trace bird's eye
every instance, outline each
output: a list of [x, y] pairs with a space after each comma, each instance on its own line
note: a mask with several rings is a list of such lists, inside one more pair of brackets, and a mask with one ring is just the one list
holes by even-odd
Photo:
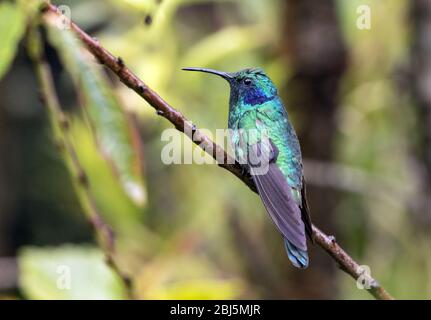
[[244, 84], [249, 85], [253, 82], [252, 81], [250, 78], [245, 78], [244, 80]]

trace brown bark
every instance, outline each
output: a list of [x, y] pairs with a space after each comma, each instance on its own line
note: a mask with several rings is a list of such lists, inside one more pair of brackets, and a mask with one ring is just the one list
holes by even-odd
[[415, 201], [412, 205], [415, 213], [414, 220], [418, 226], [424, 227], [428, 230], [431, 225], [431, 209], [427, 200], [431, 194], [431, 40], [430, 36], [431, 24], [431, 0], [411, 0], [411, 6], [410, 19], [412, 27], [412, 41], [410, 59], [410, 74], [411, 78], [409, 82], [415, 109], [416, 117], [416, 125], [414, 129], [416, 139], [411, 139], [413, 146], [413, 160], [416, 171], [416, 178], [419, 183], [420, 193]]
[[[334, 1], [328, 0], [315, 1], [311, 0], [288, 0], [285, 9], [285, 29], [282, 49], [289, 59], [294, 70], [294, 74], [285, 88], [286, 95], [285, 100], [288, 107], [293, 113], [302, 148], [303, 157], [330, 162], [333, 158], [334, 141], [336, 130], [335, 122], [336, 118], [338, 91], [340, 80], [346, 68], [347, 54], [346, 49], [338, 23]], [[298, 272], [293, 276], [296, 285], [292, 290], [297, 298], [335, 298], [337, 291], [334, 276], [335, 269], [319, 251], [310, 248], [311, 264], [308, 272]], [[334, 191], [326, 188], [312, 186], [308, 186], [308, 198], [313, 222], [332, 232], [335, 230], [333, 222], [335, 205], [335, 196]], [[319, 286], [314, 285], [319, 282]]]

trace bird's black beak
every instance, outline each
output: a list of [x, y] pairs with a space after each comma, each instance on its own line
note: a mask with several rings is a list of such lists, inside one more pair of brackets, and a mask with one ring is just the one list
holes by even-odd
[[195, 71], [209, 73], [217, 75], [223, 78], [229, 82], [233, 79], [233, 76], [229, 73], [221, 71], [213, 70], [214, 69], [200, 68], [184, 68], [181, 70], [190, 71]]

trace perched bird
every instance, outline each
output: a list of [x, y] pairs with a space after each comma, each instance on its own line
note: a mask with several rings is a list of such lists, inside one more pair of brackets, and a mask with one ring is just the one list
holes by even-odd
[[250, 68], [233, 73], [201, 68], [184, 68], [183, 70], [204, 72], [217, 75], [228, 81], [230, 85], [230, 96], [228, 122], [233, 150], [236, 158], [252, 177], [265, 207], [274, 223], [283, 237], [288, 256], [293, 265], [299, 268], [307, 268], [309, 261], [307, 252], [306, 233], [312, 240], [312, 227], [305, 195], [305, 186], [299, 141], [274, 84], [261, 68]]

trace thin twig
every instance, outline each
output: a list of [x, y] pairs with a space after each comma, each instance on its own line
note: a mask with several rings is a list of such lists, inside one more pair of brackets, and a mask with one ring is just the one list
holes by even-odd
[[[122, 281], [125, 287], [127, 296], [133, 298], [131, 282], [129, 278], [120, 269], [116, 261], [114, 233], [109, 225], [104, 221], [96, 203], [96, 201], [90, 187], [89, 181], [84, 169], [80, 162], [72, 141], [69, 122], [66, 116], [61, 109], [53, 81], [50, 67], [43, 57], [42, 53], [35, 50], [33, 52], [29, 49], [30, 55], [34, 63], [36, 74], [40, 89], [41, 100], [47, 107], [53, 130], [57, 133], [58, 146], [63, 153], [67, 162], [70, 166], [70, 170], [75, 174], [75, 178], [74, 184], [82, 203], [85, 214], [95, 233], [97, 242], [104, 254], [106, 262]], [[38, 35], [32, 34], [33, 37]], [[32, 41], [39, 41], [34, 39]]]
[[[81, 40], [90, 52], [103, 64], [116, 74], [121, 81], [144, 99], [156, 110], [158, 114], [172, 123], [176, 129], [184, 133], [197, 145], [210, 155], [216, 160], [222, 159], [222, 161], [218, 161], [218, 165], [232, 173], [244, 182], [251, 189], [256, 193], [256, 188], [252, 180], [249, 176], [243, 174], [240, 166], [222, 148], [197, 129], [195, 125], [182, 114], [161, 98], [156, 92], [151, 89], [128, 68], [123, 60], [116, 57], [103, 47], [102, 47], [98, 41], [87, 34], [74, 23], [70, 21], [70, 27]], [[327, 235], [313, 225], [313, 230], [315, 243], [321, 247], [339, 264], [340, 268], [350, 275], [356, 280], [364, 275], [362, 267], [357, 263], [336, 243], [335, 238]], [[376, 280], [369, 275], [365, 275], [369, 286], [364, 287], [377, 299], [389, 300], [393, 298]], [[52, 14], [60, 15], [56, 7], [51, 4], [46, 4], [45, 15]]]

